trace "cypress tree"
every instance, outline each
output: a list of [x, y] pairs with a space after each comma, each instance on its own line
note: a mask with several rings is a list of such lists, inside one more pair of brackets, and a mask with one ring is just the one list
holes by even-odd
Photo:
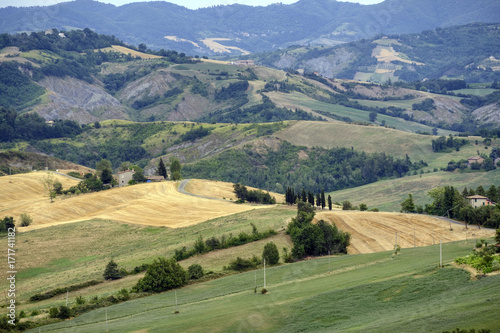
[[332, 210], [332, 199], [330, 195], [328, 195], [328, 204], [329, 210]]
[[163, 176], [166, 180], [167, 178], [167, 171], [164, 163], [162, 159], [163, 158], [160, 158], [158, 170], [159, 176]]
[[322, 209], [324, 209], [326, 204], [325, 195], [324, 190], [321, 190], [321, 205]]
[[301, 200], [304, 202], [308, 201], [307, 200], [307, 196], [304, 188], [302, 189]]

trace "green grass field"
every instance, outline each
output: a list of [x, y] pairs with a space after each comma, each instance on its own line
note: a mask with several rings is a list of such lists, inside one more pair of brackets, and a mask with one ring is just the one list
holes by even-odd
[[[341, 117], [348, 117], [354, 122], [360, 122], [369, 123], [369, 112], [343, 106], [318, 101], [298, 92], [286, 93], [281, 93], [273, 92], [267, 94], [275, 103], [284, 105], [288, 107], [307, 109], [314, 111], [320, 111], [334, 114]], [[411, 132], [432, 132], [432, 127], [418, 123], [404, 120], [405, 119], [378, 114], [377, 119], [377, 124], [380, 124], [385, 119], [386, 125], [402, 131]], [[447, 135], [455, 132], [440, 130], [440, 134]]]
[[329, 193], [331, 195], [334, 202], [341, 202], [345, 200], [349, 200], [355, 205], [362, 203], [367, 204], [369, 208], [376, 207], [384, 211], [401, 211], [401, 202], [411, 193], [416, 204], [423, 205], [432, 203], [427, 194], [430, 189], [441, 186], [453, 186], [461, 192], [464, 187], [476, 189], [480, 184], [486, 189], [493, 185], [498, 186], [500, 183], [500, 169], [488, 172], [459, 173], [441, 172], [432, 172], [419, 175], [381, 181], [356, 188], [342, 190]]
[[[235, 236], [242, 232], [252, 233], [251, 223], [255, 224], [259, 231], [275, 230], [282, 231], [287, 224], [287, 220], [296, 214], [296, 209], [285, 206], [279, 206], [245, 212], [211, 220], [190, 227], [174, 229], [158, 227], [148, 227], [101, 220], [95, 220], [59, 225], [17, 234], [18, 247], [16, 255], [18, 270], [19, 268], [17, 287], [23, 291], [17, 299], [23, 303], [34, 294], [95, 279], [100, 281], [106, 265], [112, 258], [120, 266], [130, 271], [135, 267], [150, 262], [158, 256], [172, 257], [175, 250], [185, 246], [190, 248], [200, 235], [205, 239], [212, 237]], [[221, 271], [223, 266], [238, 255], [246, 258], [255, 255], [261, 255], [263, 247], [270, 239], [264, 240], [236, 248], [218, 251], [216, 257], [209, 254], [201, 257], [194, 257], [181, 263], [186, 268], [194, 262], [200, 263], [207, 270]], [[87, 292], [98, 296], [108, 295], [124, 287], [131, 288], [140, 276], [130, 276], [126, 282], [107, 283], [105, 289], [100, 286], [89, 288]], [[56, 305], [62, 305], [64, 296], [42, 302], [23, 304], [22, 308], [30, 311]], [[281, 250], [283, 246], [291, 247], [287, 238], [277, 234], [272, 240], [279, 244]], [[1, 281], [0, 288], [7, 288], [6, 282]], [[79, 292], [69, 294], [73, 301]]]
[[500, 306], [500, 297], [497, 292], [500, 285], [500, 275], [491, 276], [472, 282], [469, 273], [449, 265], [455, 258], [468, 254], [473, 243], [460, 242], [443, 244], [443, 258], [444, 268], [439, 268], [439, 245], [422, 248], [402, 249], [401, 254], [394, 256], [391, 252], [313, 259], [266, 269], [266, 280], [267, 294], [254, 293], [255, 283], [259, 292], [262, 287], [264, 273], [262, 269], [193, 285], [181, 289], [130, 301], [91, 312], [71, 320], [42, 327], [42, 332], [163, 332], [168, 331], [197, 332], [201, 331], [220, 332], [385, 332], [440, 332], [457, 328], [486, 328], [496, 332], [500, 330], [496, 309]]

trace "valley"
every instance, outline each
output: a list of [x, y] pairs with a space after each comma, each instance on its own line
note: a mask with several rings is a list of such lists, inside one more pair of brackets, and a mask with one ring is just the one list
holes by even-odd
[[221, 5], [191, 10], [166, 2], [133, 3], [119, 6], [86, 0], [78, 0], [45, 7], [0, 7], [0, 250], [4, 269], [0, 275], [0, 332], [235, 332], [421, 332], [488, 333], [500, 331], [498, 319], [500, 272], [500, 111], [498, 3], [492, 0], [443, 2], [409, 0], [399, 5], [389, 0], [373, 5], [323, 0], [261, 6]]

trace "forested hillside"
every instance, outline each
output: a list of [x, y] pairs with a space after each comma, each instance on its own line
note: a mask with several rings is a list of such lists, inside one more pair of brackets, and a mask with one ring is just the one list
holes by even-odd
[[401, 80], [412, 81], [425, 79], [456, 78], [464, 79], [467, 83], [484, 82], [491, 82], [500, 80], [500, 24], [480, 24], [476, 23], [463, 26], [456, 26], [423, 31], [416, 34], [380, 34], [373, 38], [328, 48], [320, 47], [294, 47], [255, 57], [261, 64], [286, 69], [303, 70], [310, 73], [317, 72], [323, 76], [331, 78], [356, 79], [367, 81], [381, 82]]
[[[69, 27], [83, 28], [88, 27], [97, 32], [117, 36], [129, 44], [145, 43], [153, 49], [169, 48], [192, 54], [205, 55], [268, 51], [292, 45], [335, 45], [341, 42], [370, 38], [378, 34], [413, 33], [428, 29], [477, 22], [498, 22], [499, 3], [495, 0], [457, 1], [408, 0], [399, 2], [389, 1], [367, 6], [352, 3], [326, 0], [312, 1], [304, 0], [288, 5], [277, 3], [264, 7], [254, 7], [236, 4], [224, 6], [215, 6], [193, 10], [165, 2], [139, 2], [118, 6], [87, 0], [79, 0], [45, 7], [14, 8], [10, 7], [0, 9], [0, 32], [40, 31], [52, 28], [65, 29]], [[226, 45], [234, 48], [224, 49]]]

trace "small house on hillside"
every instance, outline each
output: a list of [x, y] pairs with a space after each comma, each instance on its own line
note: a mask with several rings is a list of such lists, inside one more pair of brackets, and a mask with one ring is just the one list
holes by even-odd
[[126, 170], [118, 173], [118, 179], [119, 187], [127, 186], [130, 180], [131, 181], [133, 178], [134, 173], [135, 175], [135, 171], [131, 170]]
[[468, 158], [468, 165], [469, 167], [474, 163], [482, 164], [484, 162], [484, 158], [483, 158], [479, 156], [476, 156]]
[[480, 206], [496, 205], [496, 204], [486, 197], [478, 195], [473, 195], [475, 196], [470, 196], [466, 198], [468, 199], [470, 204], [475, 208], [482, 207]]

